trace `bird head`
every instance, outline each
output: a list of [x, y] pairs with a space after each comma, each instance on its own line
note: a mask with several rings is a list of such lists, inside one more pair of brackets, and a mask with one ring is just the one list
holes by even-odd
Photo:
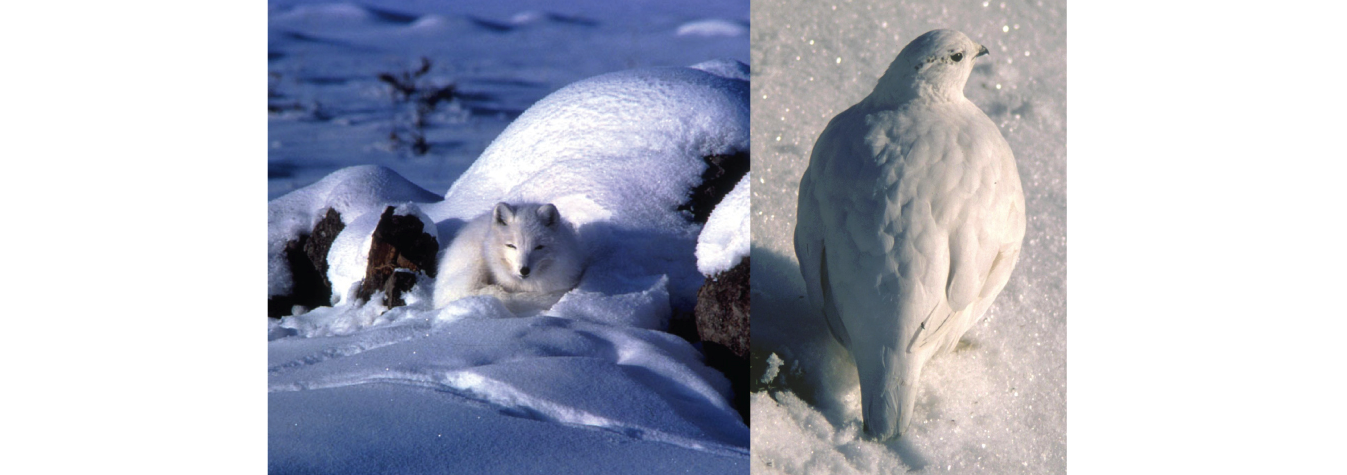
[[972, 71], [975, 58], [988, 54], [987, 48], [975, 42], [959, 31], [944, 29], [930, 31], [918, 37], [905, 46], [880, 80], [874, 93], [893, 99], [905, 99], [913, 97], [925, 97], [936, 100], [954, 100], [963, 98], [963, 90]]

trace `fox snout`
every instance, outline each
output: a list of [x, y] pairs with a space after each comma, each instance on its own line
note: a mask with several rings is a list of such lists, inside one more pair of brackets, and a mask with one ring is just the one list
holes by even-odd
[[531, 269], [527, 266], [524, 266], [520, 267], [519, 272], [520, 276], [526, 278], [530, 275]]

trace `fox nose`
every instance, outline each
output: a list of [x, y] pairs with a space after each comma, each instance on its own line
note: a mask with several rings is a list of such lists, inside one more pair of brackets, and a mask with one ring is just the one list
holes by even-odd
[[530, 273], [530, 268], [526, 266], [520, 268], [519, 272], [522, 277], [528, 277]]

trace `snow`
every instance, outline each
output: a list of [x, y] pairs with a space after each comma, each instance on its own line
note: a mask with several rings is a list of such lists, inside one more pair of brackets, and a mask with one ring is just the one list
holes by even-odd
[[[334, 3], [306, 0], [281, 0], [268, 3], [269, 101], [268, 200], [299, 189], [340, 168], [377, 163], [415, 180], [418, 185], [442, 195], [503, 129], [533, 103], [568, 84], [610, 72], [648, 67], [683, 67], [719, 58], [748, 63], [748, 2], [697, 0], [671, 4], [655, 0], [580, 0], [562, 3], [534, 0], [494, 2], [444, 2], [380, 0]], [[430, 60], [431, 68], [415, 82], [424, 88], [455, 85], [459, 99], [427, 113], [423, 133], [428, 149], [424, 155], [414, 154], [407, 145], [414, 134], [412, 104], [397, 101], [389, 86], [378, 79], [380, 73], [400, 74], [418, 69], [421, 56]], [[678, 28], [697, 21], [738, 25], [738, 33], [731, 36], [678, 35]]]
[[[893, 473], [909, 469], [961, 473], [1060, 473], [1066, 470], [1066, 146], [1066, 44], [1064, 3], [1047, 1], [1040, 4], [981, 2], [957, 5], [933, 2], [816, 4], [809, 2], [766, 2], [753, 8], [753, 174], [752, 205], [753, 340], [755, 356], [772, 359], [775, 375], [760, 383], [752, 397], [752, 463], [755, 473]], [[937, 28], [955, 28], [992, 50], [975, 68], [964, 93], [995, 121], [1015, 152], [1027, 200], [1028, 228], [1019, 266], [985, 318], [965, 335], [966, 346], [932, 359], [924, 368], [913, 422], [904, 438], [878, 442], [863, 435], [857, 374], [849, 355], [829, 334], [821, 316], [808, 314], [800, 303], [805, 293], [792, 243], [799, 182], [815, 140], [831, 118], [867, 95], [902, 47], [918, 35]]]
[[[372, 243], [373, 233], [386, 207], [376, 207], [347, 222], [345, 227], [334, 240], [328, 254], [328, 269], [327, 276], [333, 287], [333, 305], [340, 305], [350, 299], [365, 276], [369, 253]], [[438, 228], [431, 219], [415, 203], [405, 202], [399, 204], [389, 203], [395, 207], [393, 214], [397, 216], [417, 216], [424, 225], [423, 232], [436, 238], [438, 242], [445, 243], [438, 237]]]
[[[316, 454], [349, 454], [317, 462], [316, 472], [386, 473], [387, 438], [399, 438], [398, 463], [420, 473], [439, 473], [453, 454], [465, 473], [500, 472], [521, 460], [568, 474], [611, 465], [613, 473], [715, 473], [717, 456], [664, 443], [512, 416], [463, 400], [377, 394], [379, 384], [317, 394], [264, 392], [265, 343], [258, 338], [262, 262], [261, 196], [272, 199], [351, 164], [366, 142], [306, 125], [314, 135], [284, 141], [333, 151], [309, 154], [324, 170], [293, 169], [293, 177], [263, 180], [265, 147], [278, 138], [258, 110], [269, 18], [251, 2], [125, 3], [20, 2], [7, 15], [13, 70], [34, 72], [6, 76], [6, 112], [14, 117], [5, 156], [14, 158], [0, 188], [9, 208], [9, 269], [24, 276], [7, 321], [6, 375], [23, 390], [8, 391], [4, 422], [16, 441], [2, 463], [7, 473], [91, 473], [126, 465], [141, 473], [262, 473], [268, 462], [267, 437], [338, 414], [355, 422], [277, 456], [321, 460]], [[1338, 44], [1343, 5], [1327, 2], [1288, 5], [1225, 4], [1217, 8], [1161, 2], [1128, 4], [1077, 2], [1070, 9], [1070, 84], [1055, 79], [1049, 84], [1069, 89], [1071, 173], [1070, 469], [1074, 473], [1329, 473], [1341, 465], [1337, 433], [1347, 420], [1340, 398], [1341, 338], [1347, 329], [1338, 300], [1347, 259], [1340, 241], [1341, 177], [1347, 175], [1337, 134], [1347, 92], [1332, 85], [1334, 57], [1319, 45]], [[631, 2], [612, 8], [653, 11], [663, 19], [608, 27], [572, 50], [604, 51], [603, 43], [637, 50], [662, 43], [632, 27], [635, 47], [612, 40], [616, 29], [658, 23], [669, 33], [686, 21], [709, 17], [744, 18], [745, 3]], [[563, 84], [608, 71], [647, 65], [656, 54], [593, 54], [593, 60], [564, 55], [529, 72], [558, 79], [530, 92], [522, 108]], [[457, 2], [489, 18], [507, 19], [518, 11], [563, 8], [553, 0], [523, 6], [505, 2]], [[754, 44], [820, 42], [820, 37], [781, 29], [753, 18]], [[423, 183], [415, 158], [392, 157], [383, 163], [441, 196], [453, 178]], [[190, 256], [195, 266], [165, 279], [166, 266], [146, 263], [147, 256]], [[463, 146], [473, 158], [503, 126], [486, 124]], [[420, 414], [390, 431], [376, 422], [401, 405]], [[894, 11], [857, 12], [837, 1], [840, 11], [896, 27]], [[855, 68], [855, 59], [798, 54], [837, 67]], [[598, 71], [565, 72], [562, 63], [619, 65]], [[798, 110], [765, 109], [754, 94], [755, 110], [776, 121]], [[940, 7], [901, 4], [940, 20]], [[755, 232], [762, 217], [786, 214], [753, 206]], [[756, 74], [780, 71], [776, 68], [753, 56]], [[387, 61], [403, 67], [415, 58], [389, 53]], [[807, 12], [833, 21], [829, 4]], [[462, 451], [441, 451], [439, 441], [449, 437]], [[1004, 2], [1011, 13], [1035, 2]], [[1012, 329], [1002, 313], [989, 326]], [[781, 280], [756, 268], [753, 280]], [[283, 420], [269, 428], [269, 407]], [[693, 65], [701, 57], [657, 65]], [[333, 147], [320, 146], [325, 135], [339, 139]], [[869, 25], [834, 34], [865, 34]], [[855, 78], [873, 81], [879, 67]], [[757, 143], [771, 151], [774, 134]], [[356, 120], [349, 133], [367, 133]], [[752, 174], [770, 176], [760, 162]], [[724, 50], [745, 50], [743, 39]], [[1052, 56], [1034, 49], [1035, 61]]]
[[[660, 451], [664, 466], [703, 466], [717, 472], [746, 470], [749, 432], [729, 405], [730, 383], [722, 374], [706, 366], [697, 350], [680, 338], [661, 331], [613, 323], [601, 307], [613, 314], [640, 315], [652, 312], [642, 307], [659, 306], [668, 314], [668, 294], [656, 291], [630, 296], [569, 294], [550, 311], [565, 316], [516, 317], [492, 296], [478, 296], [457, 300], [441, 310], [430, 309], [427, 280], [414, 289], [423, 293], [406, 306], [388, 310], [372, 304], [319, 309], [272, 324], [268, 371], [272, 405], [270, 454], [272, 471], [335, 464], [326, 469], [344, 472], [369, 463], [402, 472], [416, 472], [434, 461], [460, 461], [449, 466], [466, 469], [482, 462], [480, 443], [465, 439], [496, 431], [512, 431], [516, 446], [496, 450], [510, 462], [490, 470], [509, 472], [539, 470], [555, 473], [589, 472], [595, 468], [577, 462], [606, 456], [603, 467], [623, 467], [635, 463], [630, 457]], [[574, 457], [548, 452], [564, 440], [577, 437], [602, 441]], [[360, 427], [383, 434], [373, 451], [364, 432]], [[626, 456], [616, 450], [629, 443], [643, 448]], [[519, 418], [546, 424], [520, 425], [502, 418]], [[427, 424], [427, 420], [455, 420], [449, 425]], [[466, 425], [460, 420], [471, 415], [478, 421]], [[569, 461], [560, 466], [550, 465], [559, 457]], [[408, 424], [424, 430], [403, 431]]]
[[742, 36], [747, 35], [748, 31], [747, 26], [735, 22], [718, 19], [709, 19], [686, 23], [678, 27], [676, 34], [680, 36], [705, 36], [709, 37], [720, 36]]
[[696, 253], [698, 270], [707, 277], [727, 271], [750, 254], [750, 200], [751, 172], [746, 174], [730, 193], [715, 207], [698, 238]]
[[[361, 165], [340, 170], [301, 190], [287, 194], [268, 203], [268, 296], [288, 294], [292, 284], [283, 249], [286, 243], [308, 233], [323, 216], [328, 208], [337, 211], [348, 228], [342, 234], [364, 232], [367, 237], [377, 223], [378, 217], [388, 205], [399, 205], [409, 202], [436, 202], [441, 198], [421, 188], [389, 169], [376, 165]], [[365, 241], [364, 246], [366, 253], [369, 245]], [[348, 237], [344, 242], [359, 238]], [[372, 213], [374, 217], [364, 217]]]
[[[747, 81], [688, 68], [646, 68], [605, 74], [569, 85], [539, 101], [504, 130], [450, 189], [443, 204], [428, 212], [437, 219], [469, 219], [486, 211], [498, 201], [555, 203], [567, 220], [581, 227], [602, 220], [623, 228], [678, 233], [692, 229], [684, 217], [670, 211], [686, 200], [685, 191], [700, 181], [701, 157], [748, 150]], [[632, 176], [650, 176], [658, 179], [631, 180]]]
[[[747, 82], [738, 78], [745, 65], [719, 62], [696, 65], [715, 72], [688, 68], [646, 68], [605, 74], [569, 85], [539, 101], [507, 128], [447, 192], [444, 202], [425, 207], [427, 214], [440, 222], [443, 232], [487, 211], [498, 201], [553, 203], [568, 222], [575, 226], [592, 262], [579, 287], [584, 292], [597, 285], [613, 296], [649, 289], [644, 282], [666, 275], [673, 308], [690, 311], [703, 280], [693, 261], [682, 258], [694, 254], [699, 227], [675, 209], [687, 200], [686, 191], [700, 182], [704, 156], [739, 152], [749, 149]], [[651, 324], [668, 316], [647, 315], [634, 319]], [[576, 133], [575, 124], [584, 124], [584, 133]]]
[[[469, 399], [519, 417], [621, 433], [642, 441], [657, 441], [724, 455], [746, 454], [747, 431], [724, 399], [730, 384], [723, 376], [702, 364], [696, 350], [677, 337], [660, 331], [623, 327], [548, 316], [516, 318], [496, 299], [482, 296], [463, 299], [437, 312], [405, 307], [390, 310], [393, 321], [347, 335], [322, 338], [282, 338], [270, 343], [269, 381], [272, 394], [323, 389], [333, 391], [375, 383], [398, 387], [401, 392], [434, 399], [442, 392]], [[273, 439], [272, 453], [285, 453], [290, 439]], [[303, 442], [310, 434], [300, 432], [294, 442]], [[387, 424], [397, 426], [400, 418], [391, 418]], [[415, 418], [418, 414], [408, 412], [401, 417]]]
[[[564, 8], [521, 2], [448, 11], [436, 4], [271, 4], [273, 89], [297, 107], [271, 114], [269, 262], [283, 264], [283, 242], [311, 229], [326, 205], [336, 207], [346, 225], [328, 252], [334, 305], [268, 322], [269, 471], [423, 473], [427, 471], [585, 473], [746, 472], [750, 432], [730, 403], [731, 383], [688, 342], [665, 332], [675, 311], [690, 312], [701, 284], [695, 247], [703, 228], [678, 209], [705, 169], [704, 156], [748, 151], [749, 113], [746, 27], [734, 35], [680, 37], [675, 30], [695, 18], [747, 18], [746, 6], [683, 5], [682, 22], [584, 1]], [[379, 293], [363, 304], [350, 295], [363, 276], [372, 233], [386, 205], [398, 214], [419, 216], [444, 248], [463, 224], [499, 203], [553, 203], [577, 232], [590, 260], [579, 285], [551, 306], [511, 310], [491, 295], [472, 296], [433, 309], [433, 279], [421, 276], [402, 307], [384, 308]], [[423, 53], [433, 66], [417, 85], [437, 88], [457, 79], [465, 94], [427, 116], [429, 152], [420, 156], [395, 147], [386, 137], [410, 130], [409, 106], [396, 106], [376, 73], [414, 71]], [[747, 184], [734, 206], [744, 225], [719, 239], [747, 241]], [[408, 59], [391, 65], [379, 51], [395, 48]], [[642, 49], [631, 40], [632, 28], [659, 48]], [[613, 61], [637, 53], [646, 67]], [[709, 55], [729, 49], [737, 45], [738, 55]], [[285, 289], [284, 275], [268, 291]]]
[[730, 79], [736, 79], [744, 81], [750, 81], [750, 68], [745, 64], [736, 60], [724, 59], [714, 59], [690, 66], [690, 68], [700, 70], [719, 76]]

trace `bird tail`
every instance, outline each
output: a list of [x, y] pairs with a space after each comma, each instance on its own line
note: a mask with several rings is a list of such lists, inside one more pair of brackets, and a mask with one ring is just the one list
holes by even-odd
[[901, 437], [906, 431], [913, 415], [917, 393], [917, 385], [923, 364], [913, 355], [886, 346], [879, 352], [877, 360], [856, 359], [861, 389], [865, 432], [882, 441], [896, 436]]

